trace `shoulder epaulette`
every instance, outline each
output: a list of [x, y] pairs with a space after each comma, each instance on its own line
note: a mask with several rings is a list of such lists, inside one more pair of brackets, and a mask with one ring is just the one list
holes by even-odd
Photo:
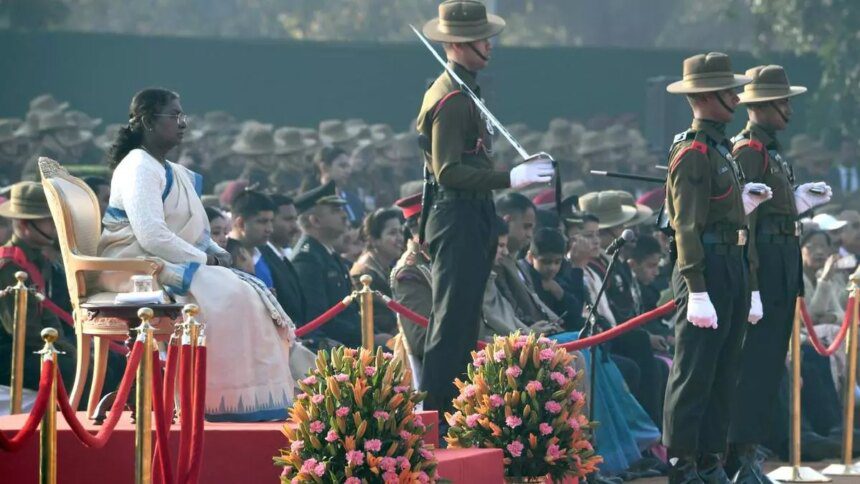
[[450, 92], [440, 99], [440, 100], [436, 105], [433, 111], [434, 118], [439, 112], [442, 108], [446, 102], [456, 95], [461, 93], [461, 90], [455, 90]]
[[669, 166], [669, 172], [671, 173], [678, 165], [685, 154], [690, 151], [697, 151], [703, 154], [707, 155], [708, 147], [706, 143], [699, 139], [699, 132], [689, 130], [675, 136], [675, 144], [693, 139], [692, 143], [679, 151], [675, 156]]
[[686, 130], [679, 133], [674, 136], [672, 145], [694, 138], [696, 133], [692, 130]]

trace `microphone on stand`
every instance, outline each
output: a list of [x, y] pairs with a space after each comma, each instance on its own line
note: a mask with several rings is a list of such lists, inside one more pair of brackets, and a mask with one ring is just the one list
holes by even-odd
[[634, 231], [630, 229], [625, 229], [619, 237], [612, 241], [606, 250], [607, 254], [612, 255], [616, 254], [627, 242], [633, 242], [636, 238]]

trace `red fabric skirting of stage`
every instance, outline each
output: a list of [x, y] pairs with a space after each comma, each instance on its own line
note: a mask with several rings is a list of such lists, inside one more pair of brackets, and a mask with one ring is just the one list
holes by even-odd
[[[274, 467], [272, 459], [285, 444], [286, 439], [281, 432], [284, 423], [206, 423], [203, 465], [200, 482], [207, 484], [277, 483], [281, 468]], [[85, 448], [75, 437], [62, 417], [58, 415], [58, 483], [63, 484], [89, 484], [95, 482], [107, 482], [121, 484], [134, 482], [134, 427], [127, 413], [121, 419], [106, 447], [99, 450]], [[440, 476], [457, 483], [494, 484], [503, 482], [502, 450], [468, 449], [436, 450]], [[38, 434], [20, 452], [10, 453], [0, 451], [0, 483], [28, 484], [38, 482]], [[9, 435], [21, 427], [26, 419], [25, 415], [0, 417], [0, 430]], [[438, 440], [438, 419], [435, 412], [422, 412], [422, 419], [434, 430], [426, 437]], [[175, 424], [170, 435], [173, 459], [175, 463], [180, 428]], [[95, 432], [99, 427], [88, 425], [90, 431]], [[79, 419], [85, 420], [85, 413], [79, 412]]]

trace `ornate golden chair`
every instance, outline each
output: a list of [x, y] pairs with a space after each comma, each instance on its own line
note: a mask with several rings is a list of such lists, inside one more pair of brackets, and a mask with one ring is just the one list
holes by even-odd
[[[77, 365], [71, 397], [73, 409], [78, 407], [87, 378], [90, 362], [90, 352], [94, 345], [94, 368], [87, 409], [88, 414], [92, 419], [104, 384], [110, 340], [125, 341], [129, 335], [129, 325], [136, 326], [136, 310], [128, 307], [118, 315], [109, 309], [113, 307], [116, 293], [99, 291], [93, 283], [100, 272], [114, 272], [155, 275], [160, 268], [160, 263], [156, 259], [136, 258], [105, 258], [96, 256], [101, 232], [101, 213], [96, 195], [83, 181], [73, 176], [57, 162], [41, 156], [38, 163], [47, 200], [55, 225], [73, 311], [77, 344]], [[170, 315], [152, 320], [156, 335], [163, 337], [172, 334], [176, 319]]]

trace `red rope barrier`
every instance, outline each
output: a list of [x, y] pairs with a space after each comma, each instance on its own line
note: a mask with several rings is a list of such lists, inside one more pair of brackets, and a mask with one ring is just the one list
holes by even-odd
[[351, 296], [339, 302], [331, 308], [310, 322], [296, 329], [295, 333], [297, 337], [303, 337], [309, 333], [317, 329], [324, 324], [328, 322], [347, 308], [352, 301], [352, 296]]
[[[163, 387], [163, 405], [167, 423], [168, 429], [171, 427], [175, 409], [174, 400], [176, 372], [178, 364], [177, 360], [180, 346], [172, 343], [176, 340], [172, 340], [168, 347], [165, 365], [165, 377]], [[157, 440], [154, 449], [154, 461], [158, 461], [161, 457], [162, 448]], [[162, 475], [158, 466], [153, 471], [153, 482], [161, 482]], [[165, 447], [167, 454], [167, 458], [171, 459], [169, 447]]]
[[383, 294], [377, 293], [383, 300], [388, 308], [394, 312], [404, 317], [425, 328], [429, 327], [429, 319], [415, 312]]
[[99, 449], [105, 446], [121, 416], [128, 398], [133, 380], [142, 356], [143, 348], [143, 342], [139, 340], [135, 342], [130, 356], [114, 402], [105, 422], [95, 435], [90, 434], [78, 419], [74, 409], [70, 405], [69, 398], [62, 380], [62, 376], [58, 372], [58, 391], [57, 400], [63, 415], [73, 432], [85, 447]]
[[[156, 448], [162, 448], [166, 451], [156, 453], [157, 458], [153, 459], [152, 465], [153, 469], [153, 481], [157, 484], [174, 484], [173, 471], [170, 460], [169, 443], [169, 427], [164, 406], [163, 380], [161, 365], [153, 365], [152, 390], [152, 404], [155, 422]], [[159, 356], [159, 352], [154, 350], [153, 355], [154, 361], [158, 362]]]
[[37, 396], [33, 406], [24, 424], [13, 437], [9, 438], [0, 431], [0, 450], [11, 452], [19, 451], [23, 446], [35, 432], [47, 409], [49, 399], [53, 381], [54, 363], [51, 359], [42, 363], [39, 385]]
[[196, 350], [195, 355], [194, 400], [192, 435], [192, 440], [193, 446], [190, 453], [189, 469], [183, 481], [186, 484], [198, 484], [202, 461], [204, 434], [204, 426], [207, 354], [205, 346], [199, 346]]
[[191, 379], [191, 345], [183, 343], [180, 350], [179, 371], [179, 375], [180, 425], [180, 438], [177, 471], [178, 482], [182, 484], [184, 476], [187, 471], [191, 445], [192, 404], [191, 400], [192, 396]]
[[[582, 339], [559, 345], [558, 346], [570, 351], [575, 351], [591, 347], [605, 342], [615, 338], [626, 332], [636, 328], [652, 320], [670, 313], [676, 309], [677, 305], [675, 301], [671, 301], [650, 311], [632, 318], [604, 332]], [[481, 349], [488, 345], [482, 341], [478, 341], [477, 348]]]
[[801, 317], [808, 333], [810, 342], [818, 354], [827, 357], [832, 356], [841, 346], [845, 339], [848, 329], [852, 323], [853, 319], [855, 301], [852, 295], [847, 302], [843, 322], [834, 340], [829, 347], [825, 347], [819, 338], [815, 330], [814, 324], [810, 316], [804, 299], [800, 298], [800, 307]]

